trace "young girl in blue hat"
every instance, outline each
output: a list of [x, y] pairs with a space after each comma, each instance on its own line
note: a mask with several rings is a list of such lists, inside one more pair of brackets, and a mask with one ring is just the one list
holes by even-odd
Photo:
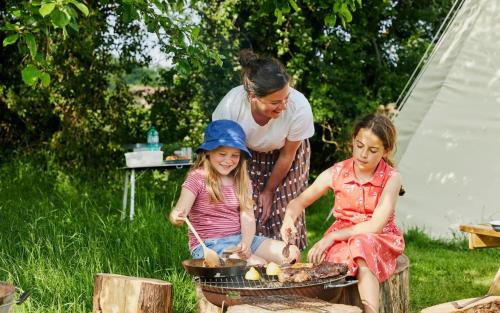
[[[181, 193], [176, 205], [170, 214], [170, 222], [175, 225], [181, 225], [187, 216], [209, 249], [213, 249], [220, 255], [228, 249], [234, 252], [233, 257], [244, 259], [250, 264], [262, 264], [272, 261], [279, 264], [288, 263], [299, 258], [300, 252], [296, 246], [291, 245], [289, 257], [285, 257], [281, 254], [286, 243], [264, 237], [255, 235], [256, 225], [253, 209], [252, 189], [247, 170], [247, 160], [251, 155], [245, 144], [245, 133], [239, 124], [230, 120], [218, 120], [210, 123], [206, 128], [204, 142], [197, 150], [198, 156], [195, 163], [182, 186]], [[200, 259], [204, 257], [202, 248], [193, 234], [189, 231], [189, 248], [194, 259]]]

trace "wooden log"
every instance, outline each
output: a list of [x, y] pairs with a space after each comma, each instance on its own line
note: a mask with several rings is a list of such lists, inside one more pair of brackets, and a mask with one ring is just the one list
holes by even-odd
[[500, 296], [500, 268], [499, 268], [494, 279], [492, 284], [487, 294], [496, 296]]
[[334, 304], [321, 300], [298, 296], [282, 296], [251, 297], [245, 298], [245, 304], [232, 306], [228, 308], [227, 313], [271, 313], [275, 312], [298, 313], [320, 312], [331, 313], [360, 313], [363, 311], [358, 307], [340, 304]]
[[[405, 313], [410, 312], [409, 307], [410, 302], [409, 285], [409, 260], [407, 256], [403, 255], [398, 256], [396, 270], [390, 278], [380, 285], [379, 308], [379, 313]], [[353, 285], [344, 289], [337, 298], [330, 300], [330, 302], [352, 305], [363, 308], [357, 285]]]
[[420, 313], [496, 313], [500, 312], [500, 296], [489, 296], [489, 297], [481, 299], [461, 309], [457, 309], [453, 303], [454, 302], [462, 305], [471, 301], [478, 298], [466, 299], [439, 304], [434, 306], [423, 309]]
[[93, 313], [172, 313], [172, 285], [165, 281], [154, 279], [131, 277], [112, 274], [98, 273], [95, 278], [93, 301]]
[[[484, 297], [486, 298], [478, 298], [466, 299], [440, 304], [430, 307], [424, 309], [420, 313], [454, 313], [458, 312], [465, 313], [493, 313], [500, 312], [500, 269], [499, 269], [489, 289], [488, 293]], [[456, 304], [464, 307], [459, 309]], [[474, 300], [477, 300], [472, 303], [470, 303]]]
[[0, 313], [7, 313], [11, 312], [11, 308], [14, 304], [15, 288], [14, 286], [8, 283], [2, 282], [0, 282]]
[[196, 284], [195, 290], [197, 301], [197, 312], [200, 313], [222, 313], [223, 309], [215, 305], [208, 301], [204, 295], [202, 290], [199, 284]]

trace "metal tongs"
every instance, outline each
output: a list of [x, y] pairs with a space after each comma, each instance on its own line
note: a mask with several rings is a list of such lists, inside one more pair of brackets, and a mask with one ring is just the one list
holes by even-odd
[[[290, 246], [295, 243], [296, 237], [296, 235], [292, 236], [292, 229], [287, 227], [286, 232], [288, 239], [282, 251], [282, 255], [287, 259], [289, 258], [290, 254]], [[296, 261], [296, 259], [293, 259], [290, 263], [290, 264], [294, 264]]]

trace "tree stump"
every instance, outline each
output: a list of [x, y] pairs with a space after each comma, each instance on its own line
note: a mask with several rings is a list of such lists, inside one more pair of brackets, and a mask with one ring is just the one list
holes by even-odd
[[[380, 305], [379, 309], [379, 313], [405, 313], [409, 312], [410, 297], [409, 290], [409, 261], [406, 255], [398, 256], [396, 269], [394, 273], [390, 278], [380, 285], [380, 294], [379, 301]], [[352, 305], [363, 308], [357, 285], [353, 285], [344, 289], [337, 298], [330, 300], [330, 302]]]
[[500, 296], [489, 296], [491, 297], [484, 298], [477, 301], [458, 310], [453, 304], [454, 302], [462, 305], [471, 301], [478, 298], [466, 299], [439, 304], [434, 306], [423, 309], [420, 313], [495, 313], [500, 312]]
[[[493, 313], [500, 312], [500, 269], [499, 269], [492, 283], [486, 296], [482, 298], [465, 299], [441, 304], [426, 308], [420, 312], [423, 313]], [[464, 306], [463, 308], [457, 308], [457, 303], [459, 307]], [[470, 302], [474, 300], [477, 301]]]
[[95, 279], [93, 301], [93, 313], [172, 313], [172, 284], [161, 280], [144, 278], [131, 277], [119, 275], [99, 273]]
[[208, 301], [204, 295], [200, 285], [196, 284], [195, 290], [197, 301], [197, 313], [222, 313], [223, 309], [215, 305]]
[[10, 312], [11, 307], [14, 302], [15, 291], [15, 287], [12, 285], [4, 282], [0, 282], [0, 313], [6, 313]]
[[281, 295], [281, 296], [249, 297], [245, 299], [245, 304], [232, 306], [228, 308], [227, 313], [271, 313], [275, 312], [298, 313], [322, 312], [329, 313], [362, 313], [362, 310], [358, 307], [341, 304], [334, 304], [318, 299], [314, 299], [305, 297], [288, 295], [288, 296]]

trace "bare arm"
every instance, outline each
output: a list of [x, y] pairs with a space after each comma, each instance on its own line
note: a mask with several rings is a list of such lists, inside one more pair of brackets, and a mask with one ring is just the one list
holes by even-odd
[[388, 181], [385, 186], [373, 214], [371, 219], [348, 228], [335, 232], [334, 239], [337, 240], [343, 240], [357, 234], [366, 233], [381, 233], [383, 229], [386, 225], [390, 217], [395, 210], [396, 204], [399, 197], [399, 192], [401, 185], [401, 178], [400, 174], [396, 172]]
[[280, 149], [280, 153], [278, 159], [273, 168], [271, 175], [267, 181], [265, 186], [260, 195], [258, 204], [262, 207], [263, 211], [262, 221], [265, 222], [269, 216], [270, 212], [270, 208], [272, 203], [274, 192], [276, 188], [289, 171], [293, 162], [295, 158], [296, 153], [302, 141], [290, 141], [286, 140], [285, 145]]
[[184, 219], [189, 213], [196, 198], [196, 196], [187, 188], [183, 187], [181, 190], [181, 193], [177, 202], [175, 206], [170, 213], [169, 218], [170, 222], [174, 225], [178, 226], [184, 224]]
[[295, 233], [296, 231], [294, 224], [296, 220], [305, 209], [326, 193], [326, 191], [330, 188], [333, 172], [331, 167], [321, 173], [316, 179], [311, 186], [310, 186], [296, 198], [291, 201], [287, 206], [282, 226], [280, 231], [282, 236], [283, 240], [288, 240], [286, 232], [288, 228], [292, 229], [292, 233]]
[[256, 224], [254, 214], [252, 209], [245, 210], [240, 210], [241, 235], [242, 239], [240, 245], [242, 255], [246, 258], [250, 257], [251, 253], [251, 246], [256, 230]]
[[371, 233], [380, 233], [387, 223], [391, 215], [394, 211], [399, 194], [399, 190], [401, 186], [401, 178], [399, 173], [395, 173], [386, 184], [371, 219], [369, 220], [341, 230], [332, 232], [326, 235], [311, 248], [308, 253], [308, 260], [311, 262], [318, 263], [322, 262], [325, 256], [324, 253], [335, 241], [345, 240], [353, 236], [353, 235]]

